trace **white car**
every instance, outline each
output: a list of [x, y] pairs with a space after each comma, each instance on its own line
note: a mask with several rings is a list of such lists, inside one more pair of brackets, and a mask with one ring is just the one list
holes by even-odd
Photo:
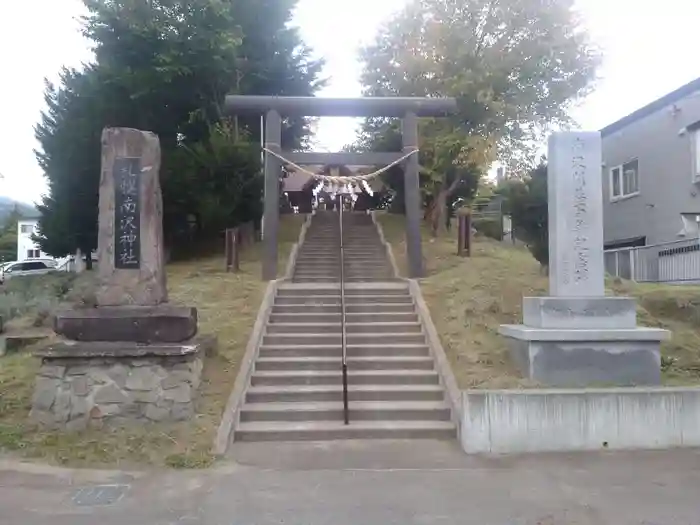
[[31, 259], [29, 260], [13, 262], [3, 264], [0, 268], [0, 283], [1, 283], [10, 278], [21, 276], [42, 275], [56, 270], [57, 266], [56, 261], [49, 259]]

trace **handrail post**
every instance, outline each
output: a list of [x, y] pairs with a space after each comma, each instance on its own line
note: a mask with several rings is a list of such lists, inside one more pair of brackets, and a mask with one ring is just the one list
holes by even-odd
[[341, 341], [342, 363], [343, 402], [344, 425], [349, 425], [348, 386], [346, 338], [345, 296], [344, 287], [344, 251], [343, 228], [343, 217], [344, 197], [342, 193], [339, 196], [339, 226], [340, 238], [339, 242], [340, 262], [340, 280], [341, 326]]

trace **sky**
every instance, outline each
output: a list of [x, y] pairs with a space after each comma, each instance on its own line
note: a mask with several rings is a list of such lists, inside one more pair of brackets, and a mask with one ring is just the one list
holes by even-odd
[[[572, 113], [581, 129], [599, 129], [663, 95], [700, 76], [698, 53], [697, 24], [700, 19], [700, 3], [692, 0], [578, 0], [578, 8], [595, 43], [603, 49], [605, 59], [595, 91]], [[43, 108], [43, 78], [55, 79], [62, 66], [77, 66], [91, 57], [88, 43], [81, 37], [76, 19], [82, 12], [82, 0], [0, 0], [0, 64], [3, 72], [0, 83], [0, 175], [0, 193], [25, 202], [36, 202], [47, 188], [33, 152], [36, 147], [33, 128]], [[380, 23], [402, 6], [406, 0], [300, 0], [294, 22], [300, 27], [303, 38], [327, 63], [324, 74], [331, 81], [320, 96], [360, 96], [358, 47], [371, 41]], [[335, 151], [354, 140], [355, 123], [350, 119], [328, 118], [319, 123], [316, 139], [318, 151]]]

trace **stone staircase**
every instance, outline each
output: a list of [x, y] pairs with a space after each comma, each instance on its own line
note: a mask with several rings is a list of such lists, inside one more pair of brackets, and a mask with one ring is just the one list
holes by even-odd
[[[395, 279], [391, 266], [386, 256], [386, 250], [380, 239], [371, 217], [365, 213], [344, 212], [343, 216], [344, 266], [344, 276], [346, 282], [390, 281]], [[301, 247], [296, 262], [293, 278], [293, 282], [338, 282], [340, 278], [340, 259], [339, 246], [340, 230], [338, 213], [323, 211], [315, 214], [307, 231], [306, 240]]]
[[[453, 438], [456, 434], [449, 404], [406, 282], [394, 278], [384, 248], [370, 216], [350, 215], [344, 226], [347, 249], [355, 258], [346, 264], [346, 274], [353, 279], [345, 285], [346, 336], [349, 394], [349, 426], [343, 423], [341, 356], [341, 301], [336, 254], [337, 213], [322, 213], [313, 218], [296, 263], [293, 282], [279, 283], [235, 428], [235, 440], [244, 441], [356, 439], [379, 438]], [[374, 266], [375, 272], [361, 273], [368, 265]]]

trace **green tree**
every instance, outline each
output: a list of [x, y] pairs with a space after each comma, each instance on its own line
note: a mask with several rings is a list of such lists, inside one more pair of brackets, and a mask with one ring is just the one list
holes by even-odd
[[[454, 192], [463, 185], [475, 189], [479, 178], [496, 158], [509, 164], [511, 172], [522, 172], [533, 165], [535, 146], [544, 133], [552, 126], [570, 125], [569, 112], [574, 103], [590, 91], [600, 59], [597, 50], [592, 46], [573, 9], [574, 0], [410, 0], [407, 6], [382, 27], [373, 43], [363, 51], [364, 70], [362, 81], [367, 95], [448, 96], [457, 97], [459, 112], [454, 118], [439, 121], [425, 119], [420, 128], [421, 164], [424, 174], [427, 209], [434, 230], [444, 223], [442, 215]], [[374, 121], [365, 126], [360, 143], [371, 150], [389, 130], [391, 123]]]
[[[225, 121], [213, 126], [207, 139], [192, 145], [182, 144], [166, 158], [163, 170], [168, 184], [163, 187], [164, 223], [168, 226], [165, 230], [170, 237], [168, 244], [185, 249], [192, 237], [205, 240], [229, 227], [248, 221], [260, 216], [262, 212], [262, 203], [260, 199], [264, 182], [260, 170], [259, 150], [249, 142], [236, 139], [233, 125]], [[190, 210], [189, 214], [183, 217], [182, 210]]]
[[[85, 35], [94, 42], [95, 62], [79, 71], [64, 71], [58, 86], [46, 85], [47, 108], [36, 131], [41, 146], [37, 155], [49, 181], [49, 193], [39, 207], [41, 214], [39, 242], [43, 250], [54, 255], [64, 255], [78, 248], [88, 253], [96, 247], [98, 190], [100, 169], [100, 135], [103, 127], [132, 127], [156, 132], [161, 140], [164, 167], [172, 167], [184, 157], [183, 172], [164, 168], [162, 180], [166, 213], [165, 229], [167, 239], [177, 239], [176, 231], [193, 216], [198, 221], [197, 230], [207, 235], [218, 235], [219, 220], [208, 220], [210, 216], [235, 218], [242, 213], [260, 214], [261, 186], [248, 183], [259, 172], [259, 164], [250, 162], [251, 150], [259, 140], [259, 118], [226, 121], [221, 108], [227, 93], [294, 95], [312, 95], [323, 84], [317, 79], [322, 63], [311, 59], [296, 30], [288, 26], [295, 0], [192, 0], [185, 2], [170, 0], [84, 0], [89, 12], [83, 21]], [[292, 147], [303, 146], [309, 132], [307, 120], [285, 120], [283, 143]], [[252, 189], [243, 203], [237, 196], [241, 185]], [[209, 176], [206, 185], [191, 182], [205, 170]], [[225, 154], [220, 143], [223, 132], [230, 141]], [[202, 165], [201, 154], [218, 153]], [[219, 193], [212, 199], [214, 186]], [[212, 183], [212, 177], [224, 178]]]
[[2, 228], [0, 228], [0, 262], [16, 261], [18, 257], [17, 249], [18, 233], [18, 221], [22, 219], [23, 217], [17, 205], [13, 209], [4, 221]]
[[510, 214], [514, 231], [517, 238], [525, 242], [533, 256], [543, 268], [547, 268], [549, 263], [548, 255], [548, 201], [547, 178], [547, 166], [543, 158], [537, 167], [531, 171], [529, 175], [521, 179], [512, 179], [507, 181], [495, 191], [504, 197], [504, 211]]
[[[48, 184], [48, 193], [37, 207], [40, 214], [37, 241], [42, 251], [58, 258], [79, 250], [89, 255], [96, 247], [97, 229], [97, 203], [101, 156], [100, 139], [103, 122], [101, 117], [105, 112], [104, 105], [109, 99], [101, 95], [100, 72], [91, 66], [82, 71], [64, 69], [60, 76], [60, 88], [47, 82], [45, 96], [47, 110], [43, 112], [41, 121], [36, 127], [36, 137], [40, 144], [37, 159], [46, 176]], [[88, 267], [92, 260], [88, 257]]]

